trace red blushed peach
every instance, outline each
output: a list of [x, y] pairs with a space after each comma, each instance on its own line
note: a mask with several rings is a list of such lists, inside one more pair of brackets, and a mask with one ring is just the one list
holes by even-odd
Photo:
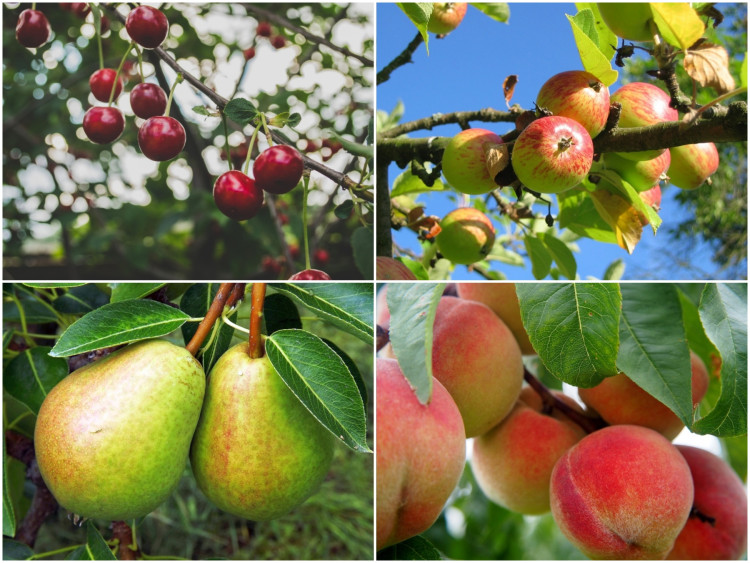
[[525, 329], [522, 321], [519, 302], [516, 293], [514, 283], [494, 282], [492, 283], [457, 283], [458, 297], [482, 303], [490, 308], [506, 325], [512, 332], [518, 343], [523, 355], [536, 354]]
[[[524, 387], [518, 401], [508, 417], [487, 433], [475, 438], [473, 446], [472, 469], [481, 489], [490, 500], [513, 511], [525, 514], [541, 514], [550, 510], [550, 478], [554, 465], [563, 454], [586, 435], [583, 429], [555, 408], [551, 413], [545, 413], [541, 397], [530, 387]], [[556, 391], [558, 397], [579, 411], [583, 412], [574, 400]]]
[[[584, 403], [596, 411], [608, 424], [633, 424], [647, 427], [655, 430], [671, 440], [675, 438], [685, 426], [672, 410], [645, 391], [624, 374], [620, 374], [607, 378], [596, 386], [588, 389], [579, 388], [579, 395]], [[708, 387], [708, 373], [705, 365], [699, 357], [691, 351], [692, 387], [693, 403], [694, 407], [701, 401]]]
[[693, 501], [693, 483], [687, 463], [675, 446], [657, 432], [640, 426], [619, 425], [604, 428], [585, 437], [560, 458], [552, 473], [550, 489], [551, 508], [554, 519], [564, 534], [588, 557], [596, 559], [662, 559], [666, 557], [689, 516]]
[[462, 474], [465, 461], [465, 435], [461, 416], [451, 396], [438, 381], [433, 380], [433, 392], [429, 405], [421, 405], [395, 360], [378, 358], [376, 362], [377, 394], [376, 405], [377, 427], [376, 451], [377, 461], [377, 550], [381, 549], [422, 533], [434, 523]]
[[720, 458], [704, 450], [687, 446], [676, 446], [690, 467], [694, 485], [694, 510], [678, 537], [667, 559], [682, 560], [736, 560], [747, 550], [747, 496], [743, 483], [731, 468]]
[[376, 298], [376, 324], [386, 329], [389, 329], [390, 315], [387, 303], [387, 283], [379, 291]]
[[438, 306], [433, 327], [432, 365], [434, 376], [444, 385], [455, 401], [463, 417], [467, 437], [477, 436], [489, 430], [503, 419], [510, 411], [518, 398], [523, 380], [523, 365], [520, 349], [508, 327], [487, 307], [483, 304], [454, 297], [442, 297]]

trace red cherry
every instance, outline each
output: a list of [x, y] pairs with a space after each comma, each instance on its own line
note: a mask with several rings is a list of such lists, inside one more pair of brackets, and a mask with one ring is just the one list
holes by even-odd
[[83, 123], [83, 128], [87, 136], [92, 142], [100, 144], [107, 144], [112, 142], [118, 138], [123, 132], [125, 124], [124, 118], [120, 110], [114, 107], [110, 107], [97, 106], [89, 109], [84, 116]]
[[214, 184], [213, 193], [215, 202], [219, 210], [228, 217], [236, 221], [241, 221], [249, 219], [255, 216], [261, 208], [263, 203], [263, 192], [257, 185], [253, 179], [239, 171], [233, 170], [220, 175]]
[[84, 2], [82, 3], [70, 3], [70, 10], [77, 16], [82, 19], [85, 19], [88, 14], [91, 10], [89, 4]]
[[277, 275], [281, 272], [281, 264], [274, 258], [266, 254], [262, 259], [261, 266], [264, 271], [270, 273]]
[[167, 116], [156, 116], [148, 119], [140, 128], [138, 134], [138, 144], [143, 154], [150, 159], [156, 161], [166, 161], [175, 157], [183, 150], [186, 140], [185, 128], [174, 118]]
[[130, 101], [131, 107], [135, 115], [146, 120], [151, 117], [163, 115], [165, 111], [167, 103], [167, 98], [166, 94], [162, 88], [156, 84], [144, 82], [135, 86], [130, 93]]
[[315, 262], [323, 266], [329, 261], [329, 253], [324, 249], [319, 249], [315, 251], [313, 257]]
[[100, 31], [102, 35], [106, 34], [110, 29], [110, 22], [108, 18], [104, 15], [102, 15], [100, 25]]
[[300, 252], [299, 246], [296, 244], [290, 244], [289, 247], [290, 256], [294, 259], [298, 259]]
[[293, 275], [288, 280], [331, 280], [331, 277], [323, 271], [314, 269], [310, 269], [308, 270], [304, 270]]
[[[111, 91], [117, 75], [116, 70], [109, 68], [104, 68], [94, 72], [91, 76], [89, 81], [91, 92], [97, 100], [104, 102], [109, 102]], [[121, 76], [117, 78], [117, 83], [113, 100], [121, 94], [123, 87], [123, 81]]]
[[264, 37], [270, 37], [272, 33], [272, 28], [270, 22], [260, 22], [256, 29], [256, 35]]
[[302, 158], [299, 152], [292, 147], [285, 145], [276, 145], [267, 149], [255, 160], [253, 168], [256, 181], [261, 188], [269, 193], [278, 194], [286, 193], [293, 189], [300, 181], [304, 167]]
[[126, 22], [126, 29], [130, 37], [142, 47], [152, 49], [160, 46], [166, 37], [168, 32], [169, 23], [166, 17], [161, 11], [150, 6], [142, 5], [131, 11], [128, 15]]
[[37, 10], [25, 9], [19, 16], [16, 28], [16, 40], [23, 46], [27, 48], [38, 48], [45, 44], [49, 39], [51, 29], [48, 21], [45, 15], [41, 12]]
[[276, 35], [278, 36], [274, 36], [271, 40], [271, 43], [274, 48], [279, 49], [284, 47], [286, 43], [286, 41], [284, 37], [280, 35]]
[[251, 59], [255, 57], [256, 52], [254, 47], [251, 47], [243, 51], [244, 57], [246, 61]]

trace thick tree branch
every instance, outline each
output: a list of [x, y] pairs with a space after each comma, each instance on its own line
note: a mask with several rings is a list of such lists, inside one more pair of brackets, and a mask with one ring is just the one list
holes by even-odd
[[378, 138], [393, 138], [414, 131], [423, 129], [428, 130], [441, 125], [458, 123], [463, 127], [467, 126], [470, 121], [493, 122], [514, 122], [517, 117], [524, 111], [515, 106], [508, 111], [503, 111], [487, 108], [475, 111], [470, 111], [454, 112], [447, 114], [436, 114], [432, 116], [409, 122], [404, 123], [392, 128], [379, 133]]

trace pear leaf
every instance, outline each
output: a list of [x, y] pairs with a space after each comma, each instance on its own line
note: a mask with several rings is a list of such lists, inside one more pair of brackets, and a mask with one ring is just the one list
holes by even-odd
[[[7, 457], [6, 444], [4, 440], [3, 445], [3, 535], [11, 537], [15, 535], [16, 523], [16, 518], [14, 509], [8, 486], [7, 477]], [[4, 545], [4, 551], [7, 555], [8, 552]]]
[[[222, 321], [215, 323], [208, 337], [203, 341], [200, 358], [205, 372], [208, 373], [219, 358], [230, 346], [235, 329]], [[180, 301], [180, 307], [182, 311], [194, 318], [203, 317], [207, 312], [221, 284], [217, 283], [197, 284], [189, 288]], [[184, 342], [187, 343], [191, 340], [198, 328], [198, 321], [183, 324], [182, 331]], [[238, 317], [236, 312], [228, 317], [234, 323]]]
[[263, 308], [263, 320], [265, 324], [266, 330], [265, 334], [270, 335], [278, 330], [287, 329], [302, 329], [302, 322], [297, 307], [291, 299], [285, 295], [279, 294], [270, 294], [265, 297]]
[[346, 364], [336, 352], [316, 336], [304, 330], [285, 329], [277, 331], [266, 339], [266, 352], [271, 363], [282, 379], [317, 420], [349, 447], [357, 451], [371, 452], [366, 442], [366, 423], [365, 408], [354, 378]]
[[167, 283], [113, 283], [109, 285], [112, 288], [111, 303], [122, 301], [141, 298], [151, 294], [165, 285]]
[[41, 405], [48, 392], [69, 373], [67, 362], [61, 358], [55, 358], [48, 356], [51, 348], [39, 346], [20, 352], [6, 367], [3, 379], [4, 389], [12, 396], [27, 406], [34, 414], [38, 414]]

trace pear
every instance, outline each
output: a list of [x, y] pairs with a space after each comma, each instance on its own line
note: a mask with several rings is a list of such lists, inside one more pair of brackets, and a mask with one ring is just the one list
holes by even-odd
[[184, 348], [163, 340], [148, 340], [128, 345], [106, 357], [73, 372], [55, 386], [45, 398], [38, 414], [34, 438], [37, 462], [45, 483], [62, 506], [83, 517], [113, 520], [125, 520], [148, 514], [167, 499], [184, 471], [192, 436], [199, 417], [205, 390], [205, 375], [199, 362]]
[[229, 348], [216, 363], [209, 375], [205, 402], [191, 448], [191, 464], [199, 487], [212, 502], [224, 511], [255, 521], [267, 521], [284, 515], [303, 503], [317, 489], [327, 473], [331, 463], [335, 438], [306, 408], [278, 375], [267, 356], [255, 359], [249, 356], [247, 342]]

